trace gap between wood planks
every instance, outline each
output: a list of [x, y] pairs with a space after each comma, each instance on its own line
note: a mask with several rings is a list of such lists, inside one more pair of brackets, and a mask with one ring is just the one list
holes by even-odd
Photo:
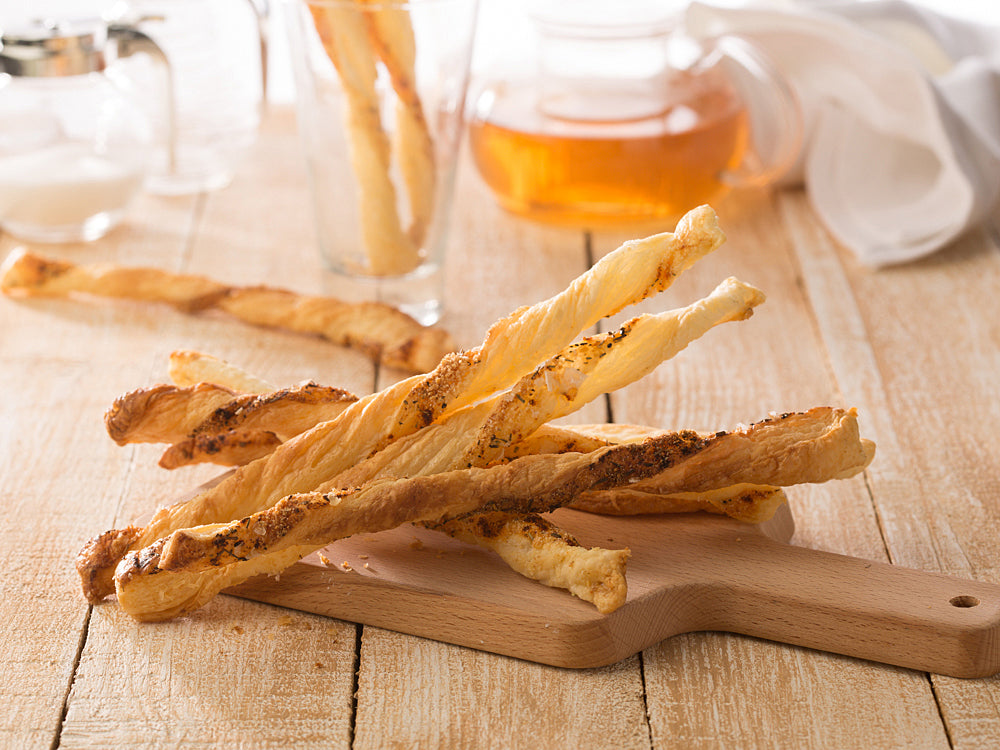
[[[791, 258], [796, 267], [796, 279], [807, 301], [810, 314], [810, 324], [823, 348], [826, 365], [833, 383], [844, 399], [845, 395], [842, 378], [838, 377], [838, 369], [834, 361], [834, 355], [828, 330], [819, 319], [816, 306], [811, 300], [812, 290], [807, 282], [804, 265], [809, 259], [803, 257], [796, 235], [794, 227], [796, 210], [791, 199], [787, 198], [778, 200], [778, 211], [782, 219]], [[866, 494], [874, 516], [883, 551], [890, 564], [895, 564], [890, 546], [883, 516], [876, 501], [872, 487], [870, 470], [866, 468], [862, 475]], [[834, 270], [837, 276], [836, 281], [844, 292], [840, 298], [851, 302], [851, 309], [846, 312], [860, 321], [860, 313], [855, 302], [854, 291], [846, 277], [846, 272], [840, 254], [834, 250], [830, 255], [836, 264]], [[924, 672], [949, 747], [954, 749], [954, 743], [932, 673]], [[996, 241], [995, 246], [1000, 248], [1000, 231], [995, 220], [989, 224], [988, 232]], [[834, 243], [833, 239], [829, 237], [828, 242]], [[869, 409], [877, 408], [869, 404]]]
[[[70, 699], [89, 634], [89, 628], [94, 608], [93, 604], [88, 604], [87, 609], [60, 709], [60, 713], [50, 748], [55, 750], [61, 746], [61, 736], [69, 708]], [[189, 263], [198, 231], [203, 219], [207, 202], [207, 193], [201, 192], [195, 196], [189, 225], [180, 246], [176, 268], [177, 272], [185, 272]], [[121, 523], [121, 513], [126, 499], [129, 480], [135, 465], [135, 446], [131, 446], [131, 452], [124, 476], [123, 483], [112, 518], [111, 528], [117, 528]]]
[[361, 655], [362, 645], [362, 638], [364, 625], [355, 623], [354, 628], [355, 635], [354, 650], [353, 673], [351, 695], [351, 705], [348, 730], [348, 747], [353, 749], [356, 730], [358, 707], [358, 694], [360, 686]]
[[60, 713], [50, 748], [54, 750], [60, 746], [63, 727], [69, 710], [69, 701], [76, 678], [82, 656], [83, 650], [87, 640], [91, 618], [94, 606], [88, 603], [86, 614], [71, 669], [70, 675], [60, 709]]
[[943, 709], [933, 677], [931, 673], [925, 673], [926, 678], [934, 700], [936, 709], [944, 731], [948, 747], [953, 749], [955, 746], [951, 731], [943, 713]]
[[[592, 269], [595, 263], [593, 249], [593, 237], [591, 231], [584, 231], [584, 251], [587, 270]], [[614, 423], [613, 409], [610, 394], [605, 393], [602, 398], [605, 406], [605, 419], [607, 423]], [[602, 327], [599, 321], [597, 328], [600, 332]]]

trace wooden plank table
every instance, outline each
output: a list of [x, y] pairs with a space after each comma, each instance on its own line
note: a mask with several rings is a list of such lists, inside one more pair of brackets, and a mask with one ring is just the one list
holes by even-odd
[[[697, 633], [672, 638], [608, 668], [560, 669], [224, 596], [187, 618], [156, 625], [137, 625], [111, 602], [91, 607], [81, 597], [73, 559], [86, 538], [147, 513], [218, 473], [217, 467], [161, 471], [156, 446], [117, 447], [105, 434], [102, 414], [119, 393], [166, 379], [168, 352], [184, 347], [207, 351], [284, 385], [309, 377], [362, 394], [383, 387], [399, 375], [377, 370], [361, 355], [310, 338], [251, 328], [211, 315], [191, 317], [149, 304], [0, 299], [0, 474], [3, 490], [0, 520], [0, 747], [232, 746], [241, 747], [974, 748], [1000, 746], [1000, 683], [995, 679], [959, 680], [729, 634]], [[789, 490], [798, 545], [995, 583], [1000, 579], [1000, 401], [1000, 241], [989, 230], [977, 231], [927, 260], [880, 271], [863, 268], [819, 225], [801, 192], [733, 195], [716, 206], [730, 241], [643, 309], [660, 310], [690, 302], [732, 274], [765, 289], [769, 298], [750, 322], [718, 329], [643, 380], [589, 407], [576, 418], [715, 430], [753, 421], [769, 413], [827, 404], [857, 406], [864, 434], [879, 443], [878, 456], [863, 477]], [[94, 244], [32, 248], [82, 262], [105, 260], [207, 274], [233, 283], [269, 282], [307, 292], [332, 292], [317, 258], [293, 122], [288, 112], [275, 112], [231, 187], [216, 193], [182, 198], [141, 197], [124, 226]], [[463, 165], [450, 247], [445, 324], [464, 347], [477, 345], [489, 324], [515, 307], [551, 296], [631, 233], [546, 228], [512, 218], [496, 208], [468, 164]], [[21, 243], [0, 237], [2, 255]]]

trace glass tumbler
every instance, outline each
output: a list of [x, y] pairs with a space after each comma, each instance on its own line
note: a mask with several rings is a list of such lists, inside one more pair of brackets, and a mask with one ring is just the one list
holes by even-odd
[[[113, 5], [112, 15], [118, 20], [141, 28], [163, 51], [170, 66], [165, 69], [142, 57], [130, 62], [127, 70], [141, 91], [153, 91], [141, 101], [156, 129], [146, 190], [160, 195], [183, 195], [219, 189], [229, 185], [242, 159], [257, 137], [265, 95], [267, 66], [267, 0], [129, 0]], [[168, 86], [172, 94], [169, 106], [155, 91]]]
[[336, 294], [349, 301], [377, 300], [396, 306], [426, 325], [438, 321], [442, 307], [444, 256], [477, 11], [477, 0], [423, 0], [358, 2], [354, 0], [286, 0], [285, 9], [296, 86], [297, 112], [320, 251], [327, 267], [341, 280]]

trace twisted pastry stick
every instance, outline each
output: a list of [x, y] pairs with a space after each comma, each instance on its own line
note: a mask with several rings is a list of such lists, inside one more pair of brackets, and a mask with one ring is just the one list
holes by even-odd
[[495, 552], [514, 570], [525, 576], [551, 587], [565, 589], [582, 600], [592, 602], [600, 613], [610, 613], [623, 605], [627, 596], [626, 566], [631, 554], [629, 549], [612, 550], [600, 548], [585, 548], [571, 535], [536, 513], [524, 514], [495, 511], [438, 522], [424, 522], [427, 527], [436, 529], [467, 543], [485, 547]]
[[718, 439], [703, 455], [703, 463], [687, 465], [683, 473], [666, 472], [653, 478], [605, 493], [591, 492], [582, 494], [571, 503], [574, 508], [597, 513], [620, 515], [660, 512], [686, 493], [702, 493], [702, 499], [710, 499], [715, 492], [716, 502], [734, 497], [733, 489], [748, 486], [786, 486], [803, 483], [817, 483], [854, 476], [862, 471], [874, 458], [875, 444], [861, 438], [855, 409], [848, 410], [819, 407], [804, 412], [779, 415], [761, 421], [744, 429], [718, 434]]
[[188, 350], [179, 350], [171, 353], [169, 359], [169, 375], [174, 384], [181, 387], [191, 386], [200, 383], [211, 383], [228, 388], [240, 393], [264, 393], [275, 390], [274, 385], [222, 359], [200, 352]]
[[239, 397], [234, 390], [212, 383], [199, 383], [185, 388], [164, 384], [134, 390], [117, 398], [105, 414], [104, 418], [107, 431], [112, 440], [119, 445], [134, 443], [172, 443], [185, 438], [217, 410]]
[[170, 469], [201, 462], [210, 462], [226, 466], [241, 465], [271, 452], [282, 442], [338, 415], [358, 398], [343, 390], [309, 382], [290, 388], [278, 389], [262, 394], [240, 394], [217, 384], [205, 383], [184, 387], [161, 385], [134, 390], [118, 398], [105, 415], [106, 428], [114, 441], [120, 445], [143, 442], [172, 443], [160, 460], [161, 467]]
[[341, 80], [347, 104], [347, 126], [354, 172], [358, 181], [362, 242], [368, 255], [369, 271], [376, 276], [404, 274], [414, 269], [420, 262], [419, 250], [402, 229], [396, 206], [396, 190], [390, 178], [390, 147], [381, 123], [379, 102], [375, 86], [377, 73], [374, 53], [369, 40], [368, 23], [363, 10], [310, 5], [309, 9], [321, 41]]
[[480, 348], [447, 355], [400, 407], [394, 418], [393, 436], [409, 434], [434, 421], [447, 411], [459, 408], [509, 386], [538, 363], [552, 356], [601, 319], [668, 288], [676, 277], [698, 260], [719, 247], [725, 239], [714, 211], [707, 205], [689, 211], [679, 222], [674, 233], [665, 233], [625, 243], [572, 282], [564, 291], [548, 300], [515, 311], [492, 326]]
[[421, 248], [434, 211], [436, 188], [436, 168], [433, 143], [422, 104], [417, 92], [415, 67], [416, 51], [414, 35], [408, 11], [402, 8], [382, 7], [382, 0], [361, 0], [374, 8], [366, 14], [371, 42], [377, 55], [385, 65], [397, 99], [394, 150], [405, 185], [410, 208], [411, 221], [407, 233], [414, 246]]
[[167, 303], [182, 311], [190, 313], [211, 309], [222, 310], [247, 323], [318, 335], [336, 344], [355, 348], [386, 365], [412, 371], [425, 372], [435, 367], [446, 352], [455, 350], [450, 336], [442, 329], [424, 327], [411, 317], [391, 306], [373, 302], [350, 304], [332, 298], [302, 295], [290, 291], [260, 286], [244, 287], [231, 286], [197, 275], [177, 274], [153, 268], [101, 264], [84, 266], [21, 252], [12, 254], [5, 262], [0, 287], [4, 292], [43, 296], [65, 296], [82, 293], [105, 297]]
[[202, 606], [221, 590], [260, 573], [278, 573], [293, 562], [339, 538], [360, 532], [375, 532], [409, 522], [427, 521], [479, 510], [497, 510], [524, 513], [549, 511], [563, 505], [584, 490], [618, 486], [659, 472], [702, 451], [707, 441], [692, 434], [687, 440], [665, 435], [642, 443], [608, 447], [592, 453], [530, 456], [488, 469], [468, 469], [401, 480], [380, 480], [355, 490], [332, 494], [312, 493], [287, 497], [268, 509], [235, 522], [179, 530], [146, 548], [128, 553], [114, 576], [119, 603], [132, 617], [142, 620], [160, 620], [182, 615]]

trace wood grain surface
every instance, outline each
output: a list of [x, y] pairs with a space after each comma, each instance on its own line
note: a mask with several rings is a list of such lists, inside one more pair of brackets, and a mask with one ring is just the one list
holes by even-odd
[[[998, 678], [960, 679], [736, 634], [713, 632], [676, 635], [606, 667], [565, 669], [227, 596], [182, 621], [138, 626], [109, 602], [90, 608], [81, 596], [71, 560], [86, 537], [146, 514], [218, 473], [213, 467], [164, 472], [155, 446], [116, 447], [103, 431], [102, 413], [119, 393], [166, 379], [166, 356], [175, 348], [202, 349], [284, 385], [309, 377], [362, 394], [387, 385], [400, 374], [374, 368], [363, 356], [305, 337], [251, 328], [208, 315], [193, 317], [133, 303], [0, 299], [0, 473], [4, 490], [0, 529], [0, 700], [0, 747], [234, 747], [981, 748], [1000, 746]], [[739, 194], [715, 205], [729, 242], [644, 308], [658, 311], [689, 302], [733, 274], [764, 289], [769, 299], [748, 322], [714, 330], [647, 378], [589, 406], [578, 418], [718, 430], [776, 412], [827, 404], [858, 407], [863, 433], [879, 442], [877, 459], [863, 477], [789, 491], [796, 548], [999, 585], [1000, 411], [995, 395], [1000, 369], [1000, 244], [990, 230], [976, 231], [927, 260], [878, 271], [862, 267], [824, 231], [799, 191], [774, 194]], [[317, 258], [293, 121], [277, 111], [229, 189], [187, 198], [141, 197], [123, 226], [97, 243], [31, 248], [76, 260], [150, 264], [249, 284], [263, 280], [308, 292], [336, 290]], [[495, 318], [553, 293], [635, 231], [595, 232], [536, 226], [501, 213], [466, 162], [460, 175], [447, 275], [448, 307], [444, 321], [463, 347], [475, 345]], [[0, 235], [4, 255], [20, 241]]]

